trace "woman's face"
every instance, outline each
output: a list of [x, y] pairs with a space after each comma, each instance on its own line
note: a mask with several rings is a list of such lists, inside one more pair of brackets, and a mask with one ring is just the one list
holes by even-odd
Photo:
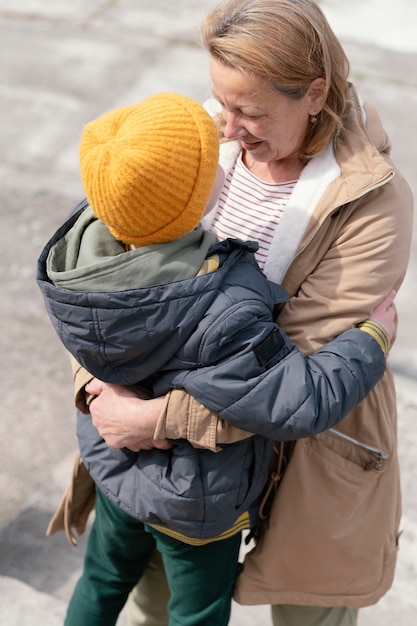
[[299, 159], [306, 134], [310, 124], [310, 116], [318, 113], [322, 107], [322, 87], [323, 79], [316, 79], [304, 97], [298, 100], [292, 99], [280, 93], [272, 91], [265, 81], [255, 77], [251, 77], [212, 58], [210, 68], [213, 87], [213, 96], [222, 105], [222, 114], [225, 124], [223, 131], [226, 139], [239, 139], [243, 150], [256, 162], [266, 162]]

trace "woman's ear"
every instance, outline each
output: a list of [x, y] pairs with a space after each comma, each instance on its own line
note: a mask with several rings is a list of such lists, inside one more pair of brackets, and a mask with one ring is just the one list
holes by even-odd
[[326, 98], [327, 94], [326, 87], [326, 82], [324, 78], [319, 77], [313, 80], [310, 85], [308, 89], [307, 93], [309, 100], [309, 115], [314, 116], [318, 115], [323, 108]]

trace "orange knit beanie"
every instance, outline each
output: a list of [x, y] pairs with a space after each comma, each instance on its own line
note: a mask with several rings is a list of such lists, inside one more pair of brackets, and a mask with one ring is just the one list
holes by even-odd
[[81, 177], [87, 198], [95, 215], [105, 223], [116, 238], [126, 243], [141, 246], [166, 242], [176, 239], [190, 231], [199, 223], [210, 195], [216, 177], [218, 162], [218, 132], [212, 119], [200, 104], [187, 97], [170, 93], [164, 93], [149, 97], [139, 104], [112, 110], [86, 125], [80, 143], [80, 163]]

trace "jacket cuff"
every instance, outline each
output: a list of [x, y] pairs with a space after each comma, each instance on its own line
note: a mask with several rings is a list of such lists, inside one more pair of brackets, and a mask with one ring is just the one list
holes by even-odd
[[253, 436], [252, 433], [239, 429], [227, 423], [215, 413], [197, 401], [193, 397], [183, 390], [172, 390], [166, 397], [166, 401], [160, 416], [156, 430], [154, 435], [155, 439], [186, 439], [193, 447], [206, 449], [216, 452], [221, 451], [220, 444], [228, 444], [243, 440]]
[[357, 326], [360, 330], [369, 334], [377, 341], [385, 355], [387, 355], [390, 349], [391, 345], [391, 341], [389, 335], [383, 326], [377, 322], [368, 319], [363, 322], [359, 323]]
[[194, 447], [207, 449], [214, 452], [219, 450], [216, 444], [216, 428], [218, 419], [217, 415], [209, 410], [198, 402], [184, 390], [173, 390], [167, 394], [165, 404], [160, 416], [158, 422], [154, 435], [155, 439], [165, 438], [172, 439], [187, 439]]

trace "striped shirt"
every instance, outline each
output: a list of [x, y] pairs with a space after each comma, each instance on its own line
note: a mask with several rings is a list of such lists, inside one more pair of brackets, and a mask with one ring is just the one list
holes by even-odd
[[234, 167], [227, 176], [219, 199], [215, 217], [211, 229], [221, 240], [228, 237], [237, 238], [245, 241], [254, 240], [259, 243], [259, 248], [255, 255], [258, 264], [263, 269], [274, 234], [289, 198], [297, 181], [294, 180], [282, 183], [269, 183], [261, 180], [250, 172], [239, 156]]

